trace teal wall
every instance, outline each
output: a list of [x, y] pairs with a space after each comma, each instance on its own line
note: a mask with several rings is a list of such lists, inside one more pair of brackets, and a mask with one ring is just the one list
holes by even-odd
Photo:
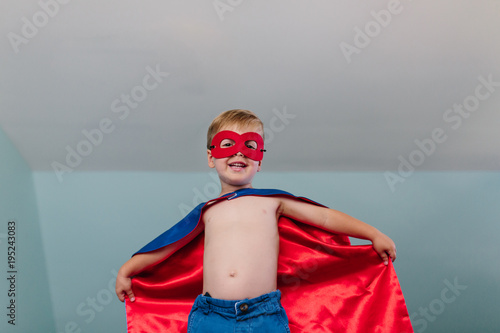
[[[124, 332], [126, 328], [124, 306], [114, 296], [114, 280], [116, 272], [132, 253], [180, 219], [198, 203], [216, 196], [220, 192], [216, 174], [211, 170], [203, 173], [73, 172], [60, 183], [52, 172], [32, 172], [5, 135], [0, 130], [0, 149], [2, 156], [0, 167], [0, 265], [2, 272], [0, 283], [1, 307], [8, 311], [10, 282], [7, 263], [8, 221], [16, 221], [16, 326], [8, 324], [9, 319], [4, 313], [0, 322], [0, 332], [108, 332]], [[255, 179], [254, 187], [283, 189], [312, 199], [345, 212], [377, 227], [395, 240], [398, 250], [398, 258], [395, 265], [416, 332], [498, 332], [500, 327], [499, 307], [497, 297], [500, 293], [500, 267], [498, 263], [500, 224], [500, 172], [453, 172], [415, 173], [391, 190], [383, 173], [275, 173], [262, 171]]]
[[[54, 332], [55, 328], [50, 290], [47, 275], [46, 263], [41, 239], [37, 204], [31, 170], [7, 137], [0, 128], [0, 257], [0, 305], [1, 309], [0, 332]], [[15, 259], [12, 267], [8, 266], [9, 262], [8, 254], [12, 254], [15, 249]], [[9, 230], [13, 238], [8, 239]], [[15, 221], [15, 225], [9, 221]]]
[[[498, 242], [500, 210], [500, 173], [473, 172], [469, 173], [449, 172], [415, 173], [392, 192], [382, 173], [269, 173], [264, 170], [255, 179], [254, 188], [279, 188], [307, 197], [343, 211], [375, 226], [392, 237], [397, 244], [398, 258], [395, 264], [416, 332], [498, 332], [500, 328], [499, 307], [496, 296], [500, 294], [500, 268], [497, 257], [499, 252]], [[33, 174], [39, 206], [39, 212], [56, 323], [58, 332], [125, 332], [124, 306], [113, 296], [114, 273], [131, 254], [182, 217], [186, 211], [198, 202], [217, 195], [219, 186], [213, 172], [201, 173], [138, 173], [132, 172], [92, 173], [76, 172], [68, 175], [61, 184], [52, 172], [37, 172]]]

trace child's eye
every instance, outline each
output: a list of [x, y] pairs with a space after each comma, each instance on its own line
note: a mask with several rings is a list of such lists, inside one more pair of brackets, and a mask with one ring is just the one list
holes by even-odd
[[231, 140], [227, 139], [222, 141], [220, 146], [223, 148], [225, 148], [230, 147], [234, 145], [234, 142]]
[[247, 148], [253, 149], [253, 150], [257, 149], [257, 143], [254, 141], [247, 141], [245, 144]]

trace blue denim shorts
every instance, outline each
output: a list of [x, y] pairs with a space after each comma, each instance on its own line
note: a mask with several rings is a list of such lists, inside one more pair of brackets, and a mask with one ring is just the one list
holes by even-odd
[[288, 320], [286, 313], [280, 302], [281, 296], [281, 292], [278, 290], [254, 298], [235, 301], [218, 299], [203, 295], [199, 295], [196, 299], [189, 315], [188, 322], [188, 333], [201, 333], [205, 332], [214, 333], [234, 333], [239, 332], [243, 333], [258, 332], [280, 333], [279, 332], [289, 333]]

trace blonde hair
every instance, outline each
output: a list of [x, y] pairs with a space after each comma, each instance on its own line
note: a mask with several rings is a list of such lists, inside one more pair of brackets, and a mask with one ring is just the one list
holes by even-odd
[[209, 149], [213, 138], [223, 127], [235, 125], [239, 127], [244, 127], [253, 126], [258, 127], [263, 137], [264, 137], [264, 127], [262, 121], [252, 112], [248, 110], [240, 109], [234, 109], [223, 112], [216, 117], [212, 122], [208, 129], [207, 136], [207, 149]]

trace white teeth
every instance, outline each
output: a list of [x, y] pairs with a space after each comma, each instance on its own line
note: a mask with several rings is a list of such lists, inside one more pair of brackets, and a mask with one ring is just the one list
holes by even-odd
[[239, 167], [245, 167], [245, 164], [241, 163], [233, 163], [229, 165], [232, 165], [230, 166]]

